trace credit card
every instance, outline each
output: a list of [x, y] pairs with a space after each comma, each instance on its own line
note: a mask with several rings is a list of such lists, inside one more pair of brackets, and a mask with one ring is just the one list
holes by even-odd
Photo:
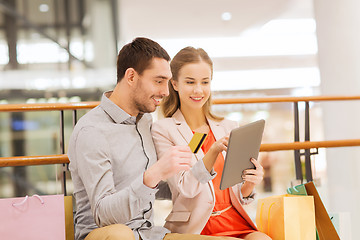
[[188, 145], [190, 148], [192, 152], [196, 154], [201, 147], [205, 140], [208, 134], [195, 132], [189, 144]]

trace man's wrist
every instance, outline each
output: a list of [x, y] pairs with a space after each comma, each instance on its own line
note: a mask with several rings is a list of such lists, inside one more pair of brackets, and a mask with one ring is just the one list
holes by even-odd
[[144, 185], [145, 185], [150, 188], [155, 188], [157, 186], [161, 179], [158, 179], [158, 175], [155, 173], [154, 173], [152, 168], [149, 168], [149, 169], [145, 171], [143, 177], [143, 181]]

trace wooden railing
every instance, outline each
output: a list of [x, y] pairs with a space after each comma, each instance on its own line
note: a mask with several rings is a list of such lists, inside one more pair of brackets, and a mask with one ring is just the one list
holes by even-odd
[[81, 102], [79, 103], [49, 103], [27, 104], [0, 104], [0, 112], [19, 112], [38, 111], [53, 111], [72, 110], [87, 109], [91, 109], [99, 105], [99, 102]]
[[215, 99], [213, 100], [213, 104], [239, 104], [260, 103], [266, 103], [287, 102], [309, 102], [330, 101], [343, 101], [356, 100], [360, 100], [360, 96], [356, 95], [354, 96], [316, 96], [294, 97], [281, 97], [275, 96], [271, 97], [253, 98], [235, 98], [219, 99]]
[[[239, 104], [262, 103], [290, 102], [307, 102], [330, 101], [339, 101], [360, 100], [360, 96], [309, 96], [305, 97], [273, 97], [251, 98], [233, 98], [213, 99], [212, 104]], [[96, 101], [94, 102], [66, 103], [48, 103], [26, 104], [0, 104], [0, 112], [15, 112], [38, 111], [52, 111], [69, 110], [88, 109], [92, 109], [101, 103]]]
[[[275, 97], [253, 98], [246, 98], [240, 99], [236, 98], [228, 99], [214, 99], [212, 104], [235, 104], [274, 103], [285, 102], [294, 103], [295, 123], [295, 138], [294, 142], [284, 143], [269, 143], [261, 145], [260, 151], [274, 151], [295, 150], [295, 163], [297, 179], [302, 178], [301, 166], [299, 166], [300, 162], [300, 154], [299, 150], [305, 150], [305, 154], [310, 162], [310, 149], [341, 147], [360, 146], [360, 139], [335, 140], [329, 141], [310, 141], [306, 139], [302, 142], [299, 141], [298, 110], [297, 102], [305, 102], [307, 105], [306, 112], [307, 118], [305, 124], [308, 124], [309, 120], [309, 113], [308, 102], [330, 101], [339, 101], [360, 100], [360, 96], [311, 96], [307, 97]], [[80, 109], [91, 109], [97, 106], [100, 102], [82, 102], [80, 103], [59, 103], [27, 104], [0, 104], [0, 112], [17, 112], [40, 111], [60, 111], [62, 116], [61, 125], [61, 131], [63, 136], [63, 110], [73, 110], [74, 114], [74, 119], [73, 123], [76, 124], [76, 111]], [[0, 157], [0, 167], [17, 166], [44, 165], [45, 164], [68, 164], [69, 160], [64, 151], [64, 140], [62, 137], [61, 142], [62, 154], [57, 155], [35, 156]], [[309, 135], [309, 126], [305, 126], [305, 136]], [[306, 174], [311, 176], [311, 168], [307, 170]], [[308, 162], [308, 167], [311, 167]]]
[[[261, 144], [260, 151], [263, 152], [293, 150], [309, 149], [318, 148], [348, 147], [355, 146], [360, 146], [360, 139], [351, 139], [347, 140], [343, 140], [321, 141], [303, 142], [283, 143], [273, 143]], [[0, 167], [19, 166], [46, 165], [49, 164], [68, 164], [69, 160], [66, 154], [60, 154], [58, 155], [30, 156], [10, 157], [0, 157]]]
[[0, 159], [0, 167], [19, 166], [29, 166], [38, 165], [59, 164], [68, 164], [69, 160], [66, 154], [61, 154], [57, 155], [52, 155], [36, 156], [32, 156], [2, 157]]

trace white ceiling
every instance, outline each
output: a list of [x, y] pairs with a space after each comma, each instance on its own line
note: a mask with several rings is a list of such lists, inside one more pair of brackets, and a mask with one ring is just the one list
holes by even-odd
[[[209, 0], [184, 0], [180, 1], [168, 0], [153, 0], [149, 1], [137, 0], [121, 0], [119, 6], [119, 13], [121, 37], [123, 43], [131, 41], [134, 37], [143, 36], [149, 37], [159, 41], [168, 50], [171, 56], [172, 51], [162, 40], [173, 40], [177, 38], [184, 39], [180, 44], [183, 48], [186, 45], [201, 45], [196, 47], [203, 47], [210, 55], [213, 58], [215, 70], [249, 70], [253, 69], [311, 67], [317, 66], [316, 54], [308, 54], [292, 56], [252, 56], [218, 57], [212, 56], [210, 48], [214, 47], [231, 51], [225, 47], [226, 43], [219, 41], [218, 46], [211, 46], [201, 43], [197, 44], [192, 41], [186, 41], [186, 39], [209, 38], [235, 38], [239, 37], [248, 31], [255, 31], [261, 28], [264, 24], [276, 19], [309, 19], [313, 18], [313, 0]], [[229, 21], [222, 20], [221, 15], [225, 12], [230, 12], [233, 18]], [[269, 48], [274, 47], [270, 45], [260, 46], [261, 42], [257, 47]], [[265, 42], [269, 40], [261, 39]]]
[[[119, 6], [120, 29], [123, 39], [127, 41], [137, 36], [148, 36], [154, 38], [220, 37], [239, 36], [243, 31], [253, 27], [260, 26], [273, 19], [282, 18], [313, 18], [313, 0], [183, 0], [179, 1], [171, 0], [121, 0]], [[220, 18], [223, 12], [230, 12], [233, 18], [229, 21], [224, 21]]]
[[[184, 39], [223, 38], [239, 38], [247, 32], [259, 30], [264, 24], [277, 19], [306, 19], [313, 18], [313, 0], [191, 0], [184, 0], [180, 1], [170, 0], [119, 0], [119, 6], [120, 38], [122, 42], [127, 42], [138, 36], [144, 36], [158, 40], [170, 39], [174, 40], [179, 38]], [[317, 58], [316, 54], [292, 55], [284, 55], [213, 57], [215, 71], [222, 72], [222, 77], [228, 71], [260, 70], [309, 68], [311, 70], [317, 67]], [[46, 78], [49, 72], [35, 72], [26, 76], [30, 77], [26, 83], [38, 83], [47, 89], [47, 83], [55, 85], [60, 89], [69, 87], [76, 88], [90, 86], [97, 88], [101, 87], [106, 81], [108, 86], [114, 82], [114, 69], [101, 73], [103, 77], [95, 78], [90, 76], [95, 76], [91, 70], [84, 72], [83, 76], [77, 76], [77, 73], [66, 74], [62, 73], [56, 74], [59, 78], [54, 76]], [[15, 89], [14, 85], [21, 87], [21, 83], [9, 80], [16, 78], [22, 74], [2, 73], [0, 78], [0, 84], [5, 89]], [[225, 12], [230, 12], [232, 17], [230, 21], [223, 21], [221, 15]], [[92, 19], [92, 21], [103, 21], [103, 25], [108, 22], [110, 15], [103, 19]], [[272, 76], [266, 75], [265, 81], [277, 80], [277, 75]], [[240, 81], [246, 80], [248, 78], [237, 79], [244, 74], [239, 72], [234, 78]], [[110, 45], [111, 39], [100, 36], [104, 38], [103, 42]], [[272, 48], [265, 45], [255, 45], [255, 48]], [[225, 43], [220, 43], [215, 48], [221, 49]], [[318, 76], [314, 75], [314, 83], [318, 84]], [[88, 4], [100, 0], [88, 0]], [[180, 45], [184, 47], [189, 44], [184, 42]], [[258, 82], [257, 86], [261, 88], [263, 83]], [[211, 56], [211, 50], [204, 46]], [[261, 42], [269, 42], [266, 38]], [[35, 88], [28, 84], [28, 88]], [[291, 87], [284, 84], [284, 88]], [[275, 71], [267, 71], [271, 73]]]

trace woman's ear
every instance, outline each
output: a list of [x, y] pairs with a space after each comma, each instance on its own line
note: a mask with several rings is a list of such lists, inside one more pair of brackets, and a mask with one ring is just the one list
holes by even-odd
[[178, 82], [172, 79], [170, 80], [173, 87], [175, 91], [178, 91], [178, 85], [177, 87]]

